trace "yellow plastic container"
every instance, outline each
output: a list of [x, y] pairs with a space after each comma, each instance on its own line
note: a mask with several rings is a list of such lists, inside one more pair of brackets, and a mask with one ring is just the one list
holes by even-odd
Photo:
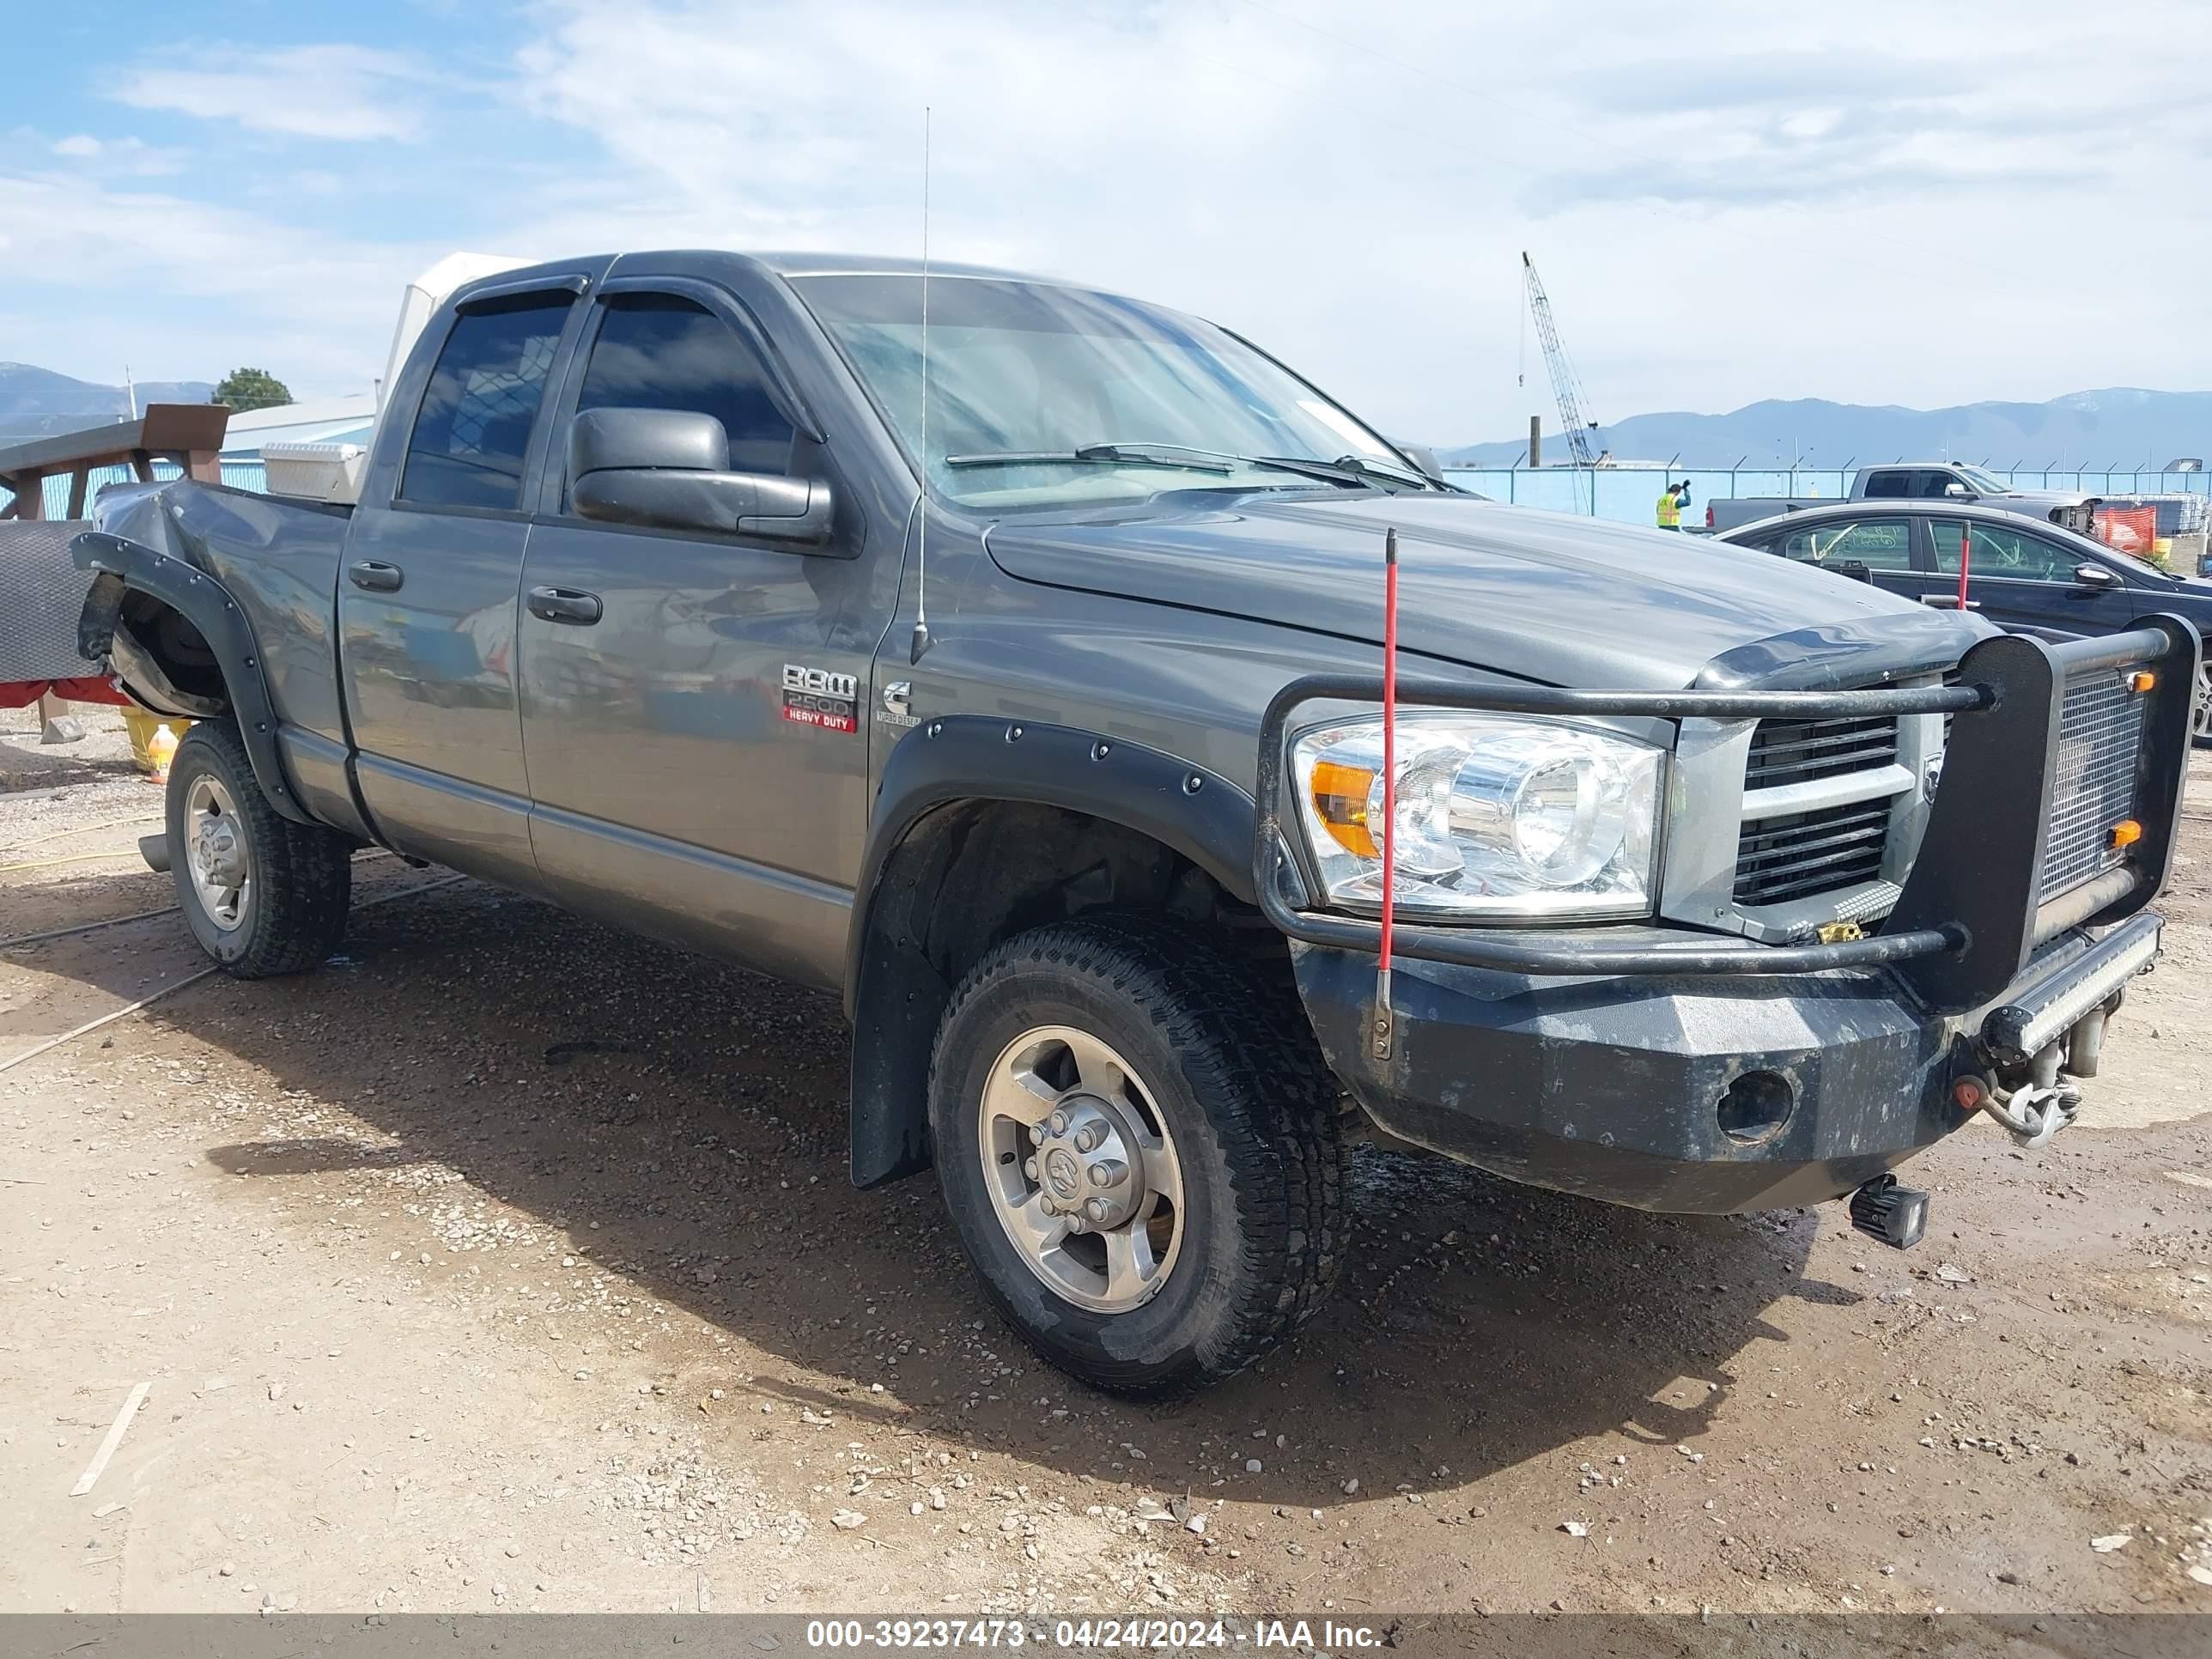
[[150, 776], [156, 773], [156, 766], [151, 746], [155, 732], [165, 724], [175, 738], [180, 738], [191, 724], [190, 720], [158, 714], [135, 705], [129, 705], [122, 711], [131, 738], [134, 761], [138, 769]]

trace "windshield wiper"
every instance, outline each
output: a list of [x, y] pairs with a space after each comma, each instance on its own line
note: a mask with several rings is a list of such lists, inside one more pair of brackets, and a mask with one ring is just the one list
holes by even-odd
[[947, 455], [944, 464], [951, 467], [1096, 465], [1170, 467], [1228, 475], [1233, 469], [1234, 458], [1216, 458], [1205, 452], [1182, 452], [1182, 447], [1103, 443], [1064, 452], [1005, 452]]
[[1081, 464], [1166, 466], [1228, 474], [1239, 465], [1290, 472], [1348, 488], [1432, 488], [1431, 482], [1416, 472], [1373, 463], [1352, 454], [1329, 462], [1312, 458], [1243, 455], [1169, 442], [1146, 441], [1093, 443], [1066, 452], [1011, 452], [946, 456], [947, 466], [1074, 465]]
[[1357, 456], [1347, 456], [1331, 462], [1309, 458], [1249, 455], [1203, 449], [1175, 443], [1148, 441], [1138, 443], [1119, 442], [1087, 446], [1076, 453], [1081, 456], [1138, 453], [1202, 457], [1213, 461], [1290, 472], [1352, 488], [1382, 487], [1401, 481], [1425, 489], [1427, 481], [1413, 474], [1401, 475], [1395, 469], [1370, 469]]
[[1376, 487], [1395, 494], [1395, 487], [1403, 486], [1425, 490], [1434, 487], [1431, 482], [1419, 474], [1386, 465], [1379, 465], [1360, 456], [1346, 454], [1329, 462], [1310, 458], [1270, 457], [1246, 458], [1254, 464], [1294, 470], [1352, 487]]

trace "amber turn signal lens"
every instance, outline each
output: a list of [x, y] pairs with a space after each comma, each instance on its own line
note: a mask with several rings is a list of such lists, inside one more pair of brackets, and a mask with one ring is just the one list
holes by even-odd
[[1368, 806], [1377, 774], [1370, 769], [1324, 761], [1316, 764], [1309, 788], [1316, 812], [1333, 839], [1352, 854], [1364, 858], [1380, 857], [1379, 849], [1368, 825]]
[[2122, 821], [2113, 826], [2110, 833], [2112, 846], [2115, 848], [2125, 848], [2141, 840], [2143, 832], [2141, 824], [2136, 821], [2130, 819]]
[[2157, 678], [2154, 672], [2148, 671], [2138, 671], [2130, 677], [2130, 688], [2135, 693], [2146, 693], [2154, 689], [2156, 684]]

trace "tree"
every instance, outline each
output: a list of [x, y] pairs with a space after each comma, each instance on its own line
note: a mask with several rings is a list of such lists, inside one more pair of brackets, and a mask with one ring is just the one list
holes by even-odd
[[293, 397], [285, 385], [264, 370], [258, 368], [240, 368], [233, 370], [216, 387], [211, 401], [229, 405], [234, 412], [239, 412], [292, 404]]

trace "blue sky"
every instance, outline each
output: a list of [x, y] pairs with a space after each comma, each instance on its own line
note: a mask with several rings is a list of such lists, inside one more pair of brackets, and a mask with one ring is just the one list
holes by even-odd
[[302, 395], [363, 389], [380, 365], [402, 283], [455, 247], [534, 257], [600, 247], [687, 245], [914, 251], [918, 242], [921, 108], [934, 106], [934, 252], [1088, 278], [1208, 314], [1255, 337], [1390, 430], [1445, 443], [1507, 436], [1549, 404], [1540, 361], [1520, 325], [1519, 250], [1534, 252], [1599, 418], [1802, 395], [1919, 406], [2117, 385], [2212, 386], [2212, 333], [2201, 298], [2212, 237], [2203, 192], [2212, 154], [2212, 8], [2192, 0], [1791, 6], [1727, 0], [1663, 9], [1640, 0], [1509, 6], [1440, 0], [1182, 0], [1173, 4], [993, 0], [593, 0], [113, 3], [9, 7], [10, 53], [33, 66], [0, 106], [0, 356], [95, 380], [214, 377], [241, 362], [270, 368]]

